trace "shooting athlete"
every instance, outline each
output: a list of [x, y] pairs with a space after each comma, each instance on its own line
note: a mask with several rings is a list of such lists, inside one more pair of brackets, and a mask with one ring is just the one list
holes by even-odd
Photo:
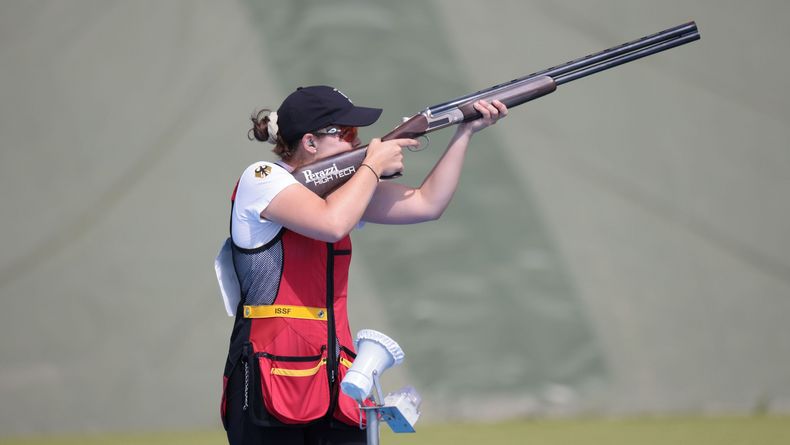
[[359, 410], [355, 401], [339, 391], [339, 384], [355, 357], [346, 312], [347, 282], [352, 249], [349, 234], [361, 221], [384, 224], [409, 224], [438, 219], [447, 207], [458, 183], [471, 135], [497, 122], [508, 113], [503, 102], [475, 101], [474, 108], [482, 117], [459, 125], [442, 157], [417, 189], [380, 178], [402, 172], [402, 147], [418, 145], [414, 139], [371, 140], [361, 165], [300, 173], [315, 183], [325, 178], [342, 176], [345, 181], [323, 198], [292, 177], [293, 170], [361, 146], [356, 128], [374, 124], [382, 110], [355, 106], [343, 93], [327, 85], [299, 88], [288, 96], [276, 112], [254, 114], [251, 135], [258, 140], [273, 143], [279, 162], [255, 162], [242, 173], [232, 198], [231, 239], [226, 243], [230, 266], [240, 284], [240, 299], [235, 306], [235, 320], [225, 372], [222, 413], [230, 444], [284, 443], [365, 444], [366, 433], [359, 429]]

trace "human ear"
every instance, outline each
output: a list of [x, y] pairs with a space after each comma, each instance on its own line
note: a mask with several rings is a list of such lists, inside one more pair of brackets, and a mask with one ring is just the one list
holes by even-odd
[[315, 154], [317, 150], [315, 142], [315, 138], [313, 134], [307, 133], [302, 138], [302, 143], [306, 150], [311, 154]]

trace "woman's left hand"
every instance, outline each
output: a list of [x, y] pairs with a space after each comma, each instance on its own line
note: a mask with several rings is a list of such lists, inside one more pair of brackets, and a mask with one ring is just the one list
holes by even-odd
[[481, 118], [459, 125], [459, 131], [469, 131], [470, 133], [474, 133], [495, 124], [500, 119], [506, 116], [508, 111], [506, 106], [500, 100], [494, 100], [491, 104], [484, 100], [480, 100], [474, 103], [474, 108], [482, 114]]

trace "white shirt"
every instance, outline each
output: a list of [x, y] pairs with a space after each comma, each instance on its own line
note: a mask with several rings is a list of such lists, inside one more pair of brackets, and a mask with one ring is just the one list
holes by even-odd
[[248, 249], [260, 247], [274, 238], [283, 226], [260, 217], [261, 213], [279, 192], [298, 181], [290, 174], [290, 167], [282, 162], [274, 163], [261, 161], [253, 164], [246, 168], [239, 181], [232, 214], [231, 232], [233, 241], [237, 246]]

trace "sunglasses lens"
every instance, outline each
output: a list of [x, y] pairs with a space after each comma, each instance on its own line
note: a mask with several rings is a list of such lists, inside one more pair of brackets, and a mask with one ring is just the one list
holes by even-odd
[[353, 142], [357, 139], [358, 131], [356, 127], [343, 127], [340, 134], [340, 138], [347, 142]]
[[353, 144], [356, 140], [358, 135], [358, 131], [357, 127], [333, 126], [326, 130], [319, 130], [314, 133], [319, 135], [334, 136], [338, 136], [342, 140]]

